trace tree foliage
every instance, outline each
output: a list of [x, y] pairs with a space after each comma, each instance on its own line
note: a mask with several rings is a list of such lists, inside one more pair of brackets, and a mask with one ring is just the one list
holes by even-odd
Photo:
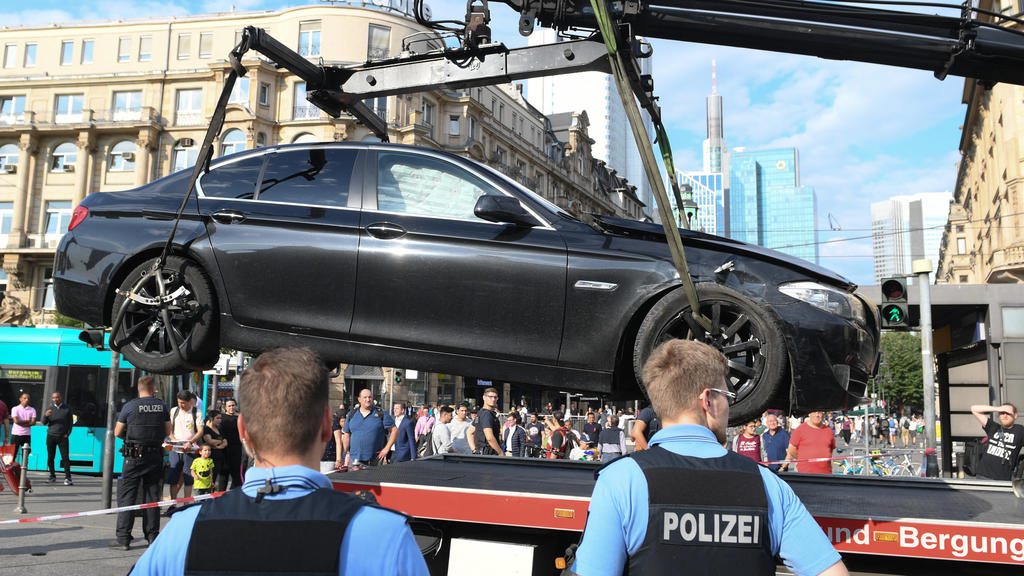
[[[917, 412], [923, 409], [923, 377], [920, 336], [916, 333], [902, 332], [883, 332], [881, 340], [881, 347], [884, 353], [883, 359], [888, 365], [881, 365], [875, 380], [882, 388], [884, 397], [887, 401], [887, 408], [899, 406], [909, 407]], [[891, 379], [886, 378], [886, 368]]]

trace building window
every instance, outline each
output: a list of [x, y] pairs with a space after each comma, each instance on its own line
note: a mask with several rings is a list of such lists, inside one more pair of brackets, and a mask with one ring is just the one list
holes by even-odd
[[73, 171], [73, 167], [77, 160], [77, 148], [74, 143], [66, 142], [57, 146], [52, 153], [51, 167], [51, 171], [56, 173]]
[[19, 151], [17, 144], [6, 144], [0, 147], [0, 176], [14, 171], [18, 163]]
[[390, 42], [390, 28], [371, 24], [368, 31], [367, 61], [371, 61], [384, 59], [388, 58]]
[[964, 231], [964, 225], [957, 225], [956, 228], [956, 232], [961, 233], [965, 232]]
[[258, 132], [256, 136], [256, 147], [262, 147], [266, 145], [266, 134], [262, 132]]
[[120, 37], [118, 43], [118, 47], [117, 62], [130, 62], [131, 41], [131, 37]]
[[25, 50], [24, 67], [34, 67], [36, 63], [37, 48], [37, 44], [33, 43], [28, 43], [30, 44], [26, 44]]
[[188, 59], [191, 55], [191, 34], [179, 34], [177, 41], [177, 59]]
[[[89, 64], [93, 63], [94, 40], [83, 40], [82, 45], [81, 64]], [[70, 64], [71, 54], [72, 49], [67, 52], [69, 61]]]
[[50, 201], [46, 203], [46, 213], [45, 234], [48, 236], [57, 235], [61, 235], [67, 232], [72, 213], [72, 201]]
[[152, 36], [141, 36], [139, 42], [139, 51], [138, 60], [141, 62], [146, 62], [151, 60], [152, 42]]
[[503, 103], [499, 104], [498, 121], [503, 124], [504, 120], [503, 121], [504, 115], [504, 110], [505, 108]]
[[966, 254], [966, 242], [965, 238], [957, 238], [957, 254]]
[[203, 119], [202, 114], [202, 89], [177, 90], [175, 125], [198, 125], [202, 124]]
[[55, 310], [55, 300], [53, 288], [53, 279], [52, 275], [53, 269], [48, 267], [43, 270], [42, 287], [42, 294], [40, 307], [45, 310]]
[[239, 104], [245, 106], [249, 105], [249, 96], [250, 78], [246, 77], [240, 77], [242, 78], [237, 78], [229, 98], [229, 103]]
[[114, 92], [113, 121], [132, 121], [141, 119], [141, 113], [142, 91], [127, 91], [125, 92]]
[[469, 136], [472, 138], [476, 138], [477, 134], [477, 120], [474, 116], [470, 116], [470, 131]]
[[525, 119], [521, 118], [519, 120], [518, 133], [521, 137], [523, 135], [524, 129], [524, 120]]
[[212, 54], [213, 42], [213, 33], [206, 32], [204, 33], [200, 33], [199, 38], [199, 58], [210, 58]]
[[433, 103], [426, 100], [424, 100], [422, 109], [423, 119], [423, 124], [430, 126], [434, 125], [434, 115], [435, 107]]
[[[74, 41], [62, 41], [61, 46], [61, 50], [60, 65], [71, 65], [73, 62]], [[85, 55], [83, 50], [83, 63], [89, 63], [85, 61]], [[85, 48], [85, 43], [91, 41], [83, 42], [83, 49]]]
[[3, 68], [12, 68], [16, 66], [17, 60], [17, 44], [5, 44], [4, 53]]
[[246, 148], [246, 139], [244, 133], [238, 129], [231, 129], [223, 136], [221, 144], [221, 156], [224, 156], [245, 150]]
[[0, 96], [0, 125], [8, 124], [12, 124], [23, 121], [25, 102], [25, 96]]
[[136, 147], [135, 143], [131, 141], [121, 141], [111, 148], [108, 167], [109, 172], [129, 172], [134, 170]]
[[[7, 247], [7, 240], [12, 224], [14, 210], [13, 209], [13, 202], [0, 202], [0, 247]], [[0, 276], [0, 290], [6, 281], [6, 276]], [[0, 269], [1, 274], [3, 269]]]
[[293, 120], [315, 119], [319, 117], [319, 110], [306, 100], [306, 84], [303, 82], [297, 82], [294, 87]]
[[55, 114], [55, 122], [60, 123], [82, 122], [83, 94], [71, 94], [69, 95], [60, 95], [56, 96]]
[[172, 153], [172, 170], [175, 172], [191, 167], [195, 164], [198, 156], [198, 147], [194, 146], [186, 148], [179, 143], [175, 147]]
[[312, 21], [310, 22], [300, 22], [299, 45], [299, 54], [308, 57], [320, 55], [320, 48], [321, 26], [320, 21]]
[[459, 134], [459, 122], [460, 118], [456, 115], [449, 115], [449, 135], [456, 136]]
[[270, 84], [265, 82], [261, 82], [259, 86], [259, 105], [264, 106], [269, 106]]

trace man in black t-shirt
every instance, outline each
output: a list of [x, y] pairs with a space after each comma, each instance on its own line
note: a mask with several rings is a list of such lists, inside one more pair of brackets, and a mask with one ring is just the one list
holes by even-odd
[[538, 420], [536, 413], [530, 415], [530, 422], [525, 426], [527, 433], [527, 455], [533, 457], [537, 457], [541, 456], [541, 450], [543, 447], [543, 438], [544, 424]]
[[650, 438], [661, 428], [660, 422], [651, 405], [641, 410], [633, 426], [631, 437], [635, 445], [635, 450], [643, 450], [647, 449]]
[[587, 435], [596, 442], [602, 428], [601, 424], [597, 423], [595, 415], [593, 412], [588, 412], [586, 416], [586, 421], [583, 426], [583, 433]]
[[[1013, 404], [1006, 403], [1001, 406], [979, 405], [971, 405], [971, 411], [981, 424], [987, 436], [976, 472], [978, 477], [996, 480], [1011, 480], [1013, 471], [1024, 444], [1024, 426], [1014, 424], [1019, 412]], [[990, 416], [994, 412], [996, 417]]]
[[483, 407], [479, 411], [471, 429], [467, 433], [467, 439], [474, 454], [496, 455], [503, 454], [499, 439], [501, 438], [501, 424], [495, 410], [497, 404], [498, 394], [496, 388], [490, 387], [483, 392]]

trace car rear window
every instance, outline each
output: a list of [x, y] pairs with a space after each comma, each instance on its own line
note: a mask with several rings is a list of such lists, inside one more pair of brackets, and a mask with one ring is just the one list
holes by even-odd
[[354, 166], [359, 151], [344, 149], [311, 148], [307, 149], [285, 151], [269, 155], [268, 163], [260, 187], [259, 200], [301, 204], [347, 207]]
[[255, 193], [256, 185], [264, 158], [263, 154], [227, 164], [216, 166], [208, 173], [203, 175], [200, 180], [201, 192], [206, 196], [225, 198], [252, 199]]

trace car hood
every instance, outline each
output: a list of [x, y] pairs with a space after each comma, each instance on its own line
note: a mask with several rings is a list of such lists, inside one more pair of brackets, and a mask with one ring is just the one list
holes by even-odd
[[[858, 286], [846, 278], [828, 269], [802, 259], [778, 251], [731, 239], [691, 230], [679, 229], [681, 238], [685, 245], [691, 245], [713, 250], [733, 253], [771, 262], [799, 272], [816, 279], [841, 288], [852, 293]], [[663, 227], [659, 224], [599, 215], [593, 215], [592, 220], [595, 226], [604, 233], [628, 236], [643, 237], [652, 241], [665, 242], [665, 233]]]

